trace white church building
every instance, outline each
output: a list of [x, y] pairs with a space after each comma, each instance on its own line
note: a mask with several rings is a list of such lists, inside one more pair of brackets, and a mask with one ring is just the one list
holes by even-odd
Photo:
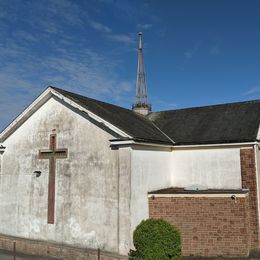
[[135, 228], [142, 220], [150, 217], [166, 219], [180, 229], [182, 237], [182, 255], [187, 256], [246, 256], [253, 250], [259, 250], [259, 173], [260, 169], [259, 138], [260, 100], [157, 112], [152, 112], [147, 101], [142, 55], [142, 48], [140, 40], [139, 53], [139, 74], [137, 80], [137, 100], [132, 111], [130, 110], [50, 86], [21, 114], [0, 134], [0, 249], [12, 250], [15, 241], [17, 252], [46, 256], [52, 256], [62, 259], [94, 259], [99, 254], [105, 259], [127, 259], [127, 254], [133, 246], [132, 236]]

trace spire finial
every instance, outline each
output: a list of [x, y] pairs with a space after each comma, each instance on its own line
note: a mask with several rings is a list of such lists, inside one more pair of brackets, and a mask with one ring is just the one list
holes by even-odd
[[139, 32], [139, 49], [142, 49], [142, 32]]
[[139, 40], [138, 59], [137, 75], [136, 86], [136, 99], [135, 103], [132, 108], [133, 108], [133, 112], [134, 111], [141, 114], [146, 115], [151, 111], [151, 106], [149, 103], [148, 105], [147, 94], [146, 75], [145, 74], [144, 64], [142, 46], [142, 32], [139, 32]]

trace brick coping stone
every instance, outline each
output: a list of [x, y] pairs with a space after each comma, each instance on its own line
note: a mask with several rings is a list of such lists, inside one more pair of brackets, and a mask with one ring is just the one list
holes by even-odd
[[[38, 256], [32, 255], [28, 255], [21, 253], [16, 253], [17, 260], [21, 259], [24, 260], [22, 259], [31, 260], [58, 260], [58, 258], [50, 257]], [[5, 257], [9, 256], [11, 260], [13, 256], [13, 252], [5, 250], [0, 250], [0, 258], [1, 260], [1, 256], [7, 256]]]
[[[16, 255], [19, 257], [30, 260], [66, 260], [97, 260], [98, 250], [96, 249], [84, 248], [71, 246], [69, 245], [52, 242], [37, 240], [28, 239], [24, 238], [9, 236], [0, 234], [0, 253], [12, 255], [13, 246], [13, 242], [16, 242]], [[129, 258], [126, 256], [120, 255], [116, 253], [100, 250], [100, 255], [102, 260], [125, 260]]]

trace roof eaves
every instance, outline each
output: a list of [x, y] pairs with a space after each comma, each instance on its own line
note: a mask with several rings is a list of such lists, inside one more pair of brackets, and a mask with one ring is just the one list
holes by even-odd
[[248, 104], [260, 103], [260, 99], [256, 99], [254, 100], [250, 100], [235, 102], [224, 103], [220, 104], [206, 105], [190, 107], [178, 108], [179, 109], [164, 110], [153, 112], [151, 112], [151, 116], [153, 114], [155, 115], [172, 112], [178, 111], [189, 110], [193, 110], [202, 109], [211, 108], [213, 109], [217, 107], [222, 107], [235, 106], [233, 105], [237, 106], [241, 105]]
[[177, 142], [176, 141], [175, 146], [188, 145], [204, 145], [224, 144], [228, 144], [245, 143], [259, 141], [255, 138], [251, 139], [243, 139], [225, 140], [213, 140], [215, 141], [210, 140], [206, 141], [183, 142], [184, 141]]
[[173, 145], [171, 146], [175, 145], [169, 140], [169, 142], [159, 140], [149, 139], [144, 139], [136, 137], [135, 137], [132, 139], [136, 142], [145, 143], [155, 144], [153, 143], [158, 144]]

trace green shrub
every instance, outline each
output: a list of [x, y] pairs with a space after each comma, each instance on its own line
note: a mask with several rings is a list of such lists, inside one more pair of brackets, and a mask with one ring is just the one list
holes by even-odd
[[143, 260], [145, 259], [143, 254], [139, 251], [138, 250], [134, 250], [130, 249], [129, 256], [129, 260]]
[[181, 259], [181, 240], [180, 233], [177, 228], [169, 223], [162, 219], [148, 219], [142, 221], [137, 227], [134, 232], [134, 237], [133, 235], [135, 250], [130, 250], [129, 255], [129, 260], [167, 260], [171, 259], [173, 260], [177, 260]]

